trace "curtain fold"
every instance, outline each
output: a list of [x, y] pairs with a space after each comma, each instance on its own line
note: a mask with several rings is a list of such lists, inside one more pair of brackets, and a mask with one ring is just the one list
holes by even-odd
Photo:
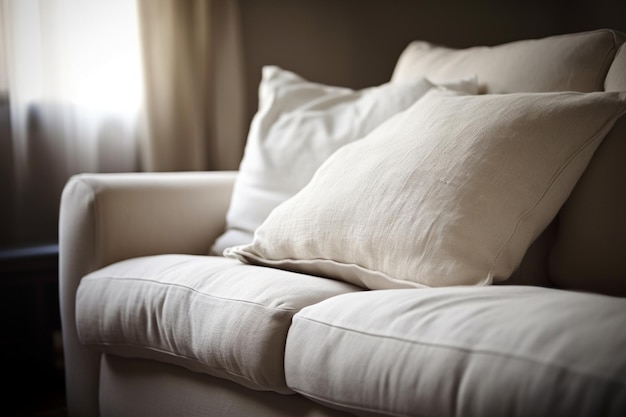
[[141, 143], [141, 155], [142, 169], [149, 171], [172, 171], [236, 169], [240, 161], [247, 128], [244, 124], [244, 93], [241, 42], [238, 2], [234, 0], [138, 0], [145, 82], [145, 131]]

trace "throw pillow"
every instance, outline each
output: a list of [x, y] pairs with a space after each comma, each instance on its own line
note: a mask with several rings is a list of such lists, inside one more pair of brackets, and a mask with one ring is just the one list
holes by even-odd
[[[228, 212], [226, 230], [215, 242], [212, 249], [212, 254], [221, 254], [226, 247], [252, 242], [254, 232], [274, 208], [300, 190], [311, 178], [316, 169], [338, 148], [363, 137], [385, 120], [408, 107], [435, 86], [424, 79], [398, 84], [388, 84], [357, 90], [331, 86], [310, 82], [295, 74], [275, 66], [268, 66], [263, 69], [259, 93], [259, 110], [253, 119]], [[478, 88], [476, 78], [470, 78], [442, 85], [447, 88], [475, 94]]]
[[257, 232], [252, 244], [226, 249], [226, 255], [247, 262], [335, 278], [372, 289], [404, 287], [435, 287], [455, 285], [483, 285], [508, 278], [521, 260], [527, 248], [556, 214], [584, 170], [597, 146], [619, 116], [626, 112], [626, 93], [523, 93], [476, 96], [455, 96], [448, 92], [432, 91], [407, 110], [388, 120], [363, 139], [345, 146], [328, 159], [302, 191], [274, 210]]

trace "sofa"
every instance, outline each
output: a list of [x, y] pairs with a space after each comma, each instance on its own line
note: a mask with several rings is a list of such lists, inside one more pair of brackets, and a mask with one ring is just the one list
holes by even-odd
[[68, 412], [70, 416], [421, 416], [428, 417], [553, 416], [625, 416], [626, 412], [626, 66], [626, 35], [609, 29], [458, 49], [421, 41], [411, 42], [399, 57], [389, 83], [360, 90], [320, 84], [277, 66], [264, 67], [258, 104], [239, 171], [210, 172], [81, 174], [69, 179], [62, 196], [60, 214], [60, 296]]

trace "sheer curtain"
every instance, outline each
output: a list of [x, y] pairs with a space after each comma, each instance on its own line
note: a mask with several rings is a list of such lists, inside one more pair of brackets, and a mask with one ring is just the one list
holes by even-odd
[[126, 0], [93, 1], [75, 0], [3, 0], [2, 8], [8, 96], [10, 112], [10, 138], [2, 137], [3, 152], [10, 153], [11, 201], [9, 240], [16, 245], [55, 241], [60, 191], [70, 175], [82, 172], [133, 171], [138, 169], [137, 145], [139, 113], [142, 96], [141, 65], [137, 32], [137, 15], [134, 2]]
[[0, 0], [2, 53], [6, 72], [0, 71], [0, 191], [3, 201], [0, 210], [0, 246], [56, 241], [59, 198], [64, 184], [71, 175], [84, 172], [159, 171], [221, 169], [236, 169], [243, 144], [244, 133], [241, 125], [243, 102], [237, 0]]

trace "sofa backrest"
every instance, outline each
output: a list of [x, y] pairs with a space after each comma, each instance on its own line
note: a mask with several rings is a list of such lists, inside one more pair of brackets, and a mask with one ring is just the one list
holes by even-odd
[[[626, 296], [626, 115], [617, 123], [601, 144], [579, 182], [553, 222], [528, 250], [518, 269], [505, 284], [537, 285]], [[605, 29], [588, 32], [554, 36], [541, 39], [520, 41], [491, 47], [483, 46], [457, 50], [421, 41], [411, 42], [400, 56], [392, 76], [392, 82], [404, 82], [425, 76], [435, 82], [446, 82], [474, 75], [478, 77], [482, 93], [545, 92], [554, 91], [626, 91], [626, 34]]]
[[622, 91], [626, 90], [626, 43], [622, 43], [613, 61], [605, 80], [605, 91]]

